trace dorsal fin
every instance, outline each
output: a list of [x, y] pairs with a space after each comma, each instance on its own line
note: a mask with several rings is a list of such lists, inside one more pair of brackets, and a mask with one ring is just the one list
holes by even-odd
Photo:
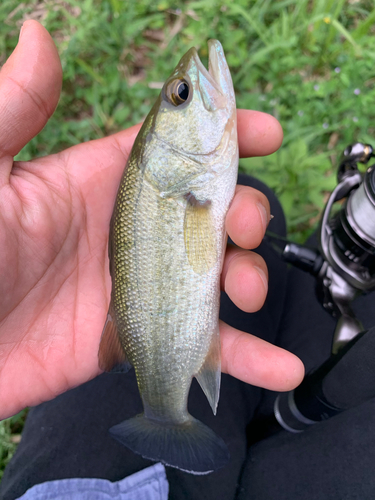
[[105, 324], [103, 330], [98, 352], [99, 362], [99, 367], [104, 371], [116, 373], [126, 373], [131, 367], [131, 365], [127, 358], [125, 351], [121, 344], [116, 324], [115, 324], [113, 307], [111, 302]]
[[195, 376], [209, 402], [213, 412], [216, 415], [217, 406], [219, 398], [221, 375], [221, 351], [219, 329], [218, 325], [212, 338], [210, 348], [205, 360], [200, 370]]

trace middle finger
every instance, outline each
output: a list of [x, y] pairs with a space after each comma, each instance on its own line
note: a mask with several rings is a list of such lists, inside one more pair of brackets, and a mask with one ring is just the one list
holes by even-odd
[[226, 219], [226, 228], [229, 236], [235, 244], [244, 249], [252, 249], [259, 246], [263, 238], [270, 219], [270, 206], [267, 198], [264, 194], [257, 190], [247, 186], [237, 185], [235, 195], [227, 214]]

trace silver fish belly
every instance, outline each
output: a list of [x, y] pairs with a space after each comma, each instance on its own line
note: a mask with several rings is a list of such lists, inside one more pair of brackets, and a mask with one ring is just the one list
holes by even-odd
[[237, 175], [238, 153], [234, 94], [229, 71], [220, 42], [209, 41], [210, 65], [208, 72], [202, 65], [195, 49], [191, 49], [182, 59], [168, 80], [136, 139], [119, 188], [111, 223], [109, 248], [112, 283], [111, 303], [99, 350], [99, 364], [104, 370], [134, 368], [144, 408], [144, 413], [113, 427], [110, 433], [133, 451], [143, 456], [195, 474], [205, 474], [225, 465], [229, 458], [225, 443], [207, 427], [187, 413], [187, 400], [192, 378], [197, 378], [215, 414], [219, 397], [220, 379], [220, 344], [218, 324], [220, 291], [220, 277], [226, 242], [225, 217], [234, 193]]

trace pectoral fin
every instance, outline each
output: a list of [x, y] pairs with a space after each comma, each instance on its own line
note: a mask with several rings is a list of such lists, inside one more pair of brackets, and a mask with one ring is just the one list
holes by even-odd
[[215, 264], [217, 260], [217, 254], [216, 235], [212, 218], [210, 202], [200, 203], [190, 193], [187, 197], [187, 204], [185, 213], [184, 230], [184, 234], [185, 248], [188, 260], [192, 268], [197, 274], [202, 275], [208, 272]]
[[219, 330], [219, 326], [212, 338], [210, 349], [204, 363], [199, 371], [195, 376], [209, 402], [214, 414], [216, 415], [217, 406], [219, 398], [221, 375], [221, 352]]
[[114, 312], [111, 303], [103, 330], [98, 352], [99, 362], [99, 367], [105, 371], [115, 373], [125, 373], [132, 367], [121, 344], [117, 328], [114, 319]]

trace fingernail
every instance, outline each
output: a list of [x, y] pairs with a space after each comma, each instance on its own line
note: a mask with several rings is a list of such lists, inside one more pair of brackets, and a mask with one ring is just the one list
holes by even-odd
[[19, 36], [19, 40], [21, 40], [23, 28], [24, 27], [24, 23], [21, 27]]
[[254, 267], [257, 271], [259, 275], [262, 280], [266, 291], [268, 291], [268, 281], [266, 275], [263, 270], [259, 267], [258, 266], [254, 266]]
[[23, 37], [26, 30], [27, 24], [30, 23], [30, 20], [26, 20], [26, 22], [25, 20], [21, 27], [19, 36], [19, 40]]
[[258, 210], [260, 214], [261, 219], [263, 228], [264, 233], [265, 232], [267, 228], [269, 222], [266, 209], [262, 204], [258, 202], [257, 204]]

